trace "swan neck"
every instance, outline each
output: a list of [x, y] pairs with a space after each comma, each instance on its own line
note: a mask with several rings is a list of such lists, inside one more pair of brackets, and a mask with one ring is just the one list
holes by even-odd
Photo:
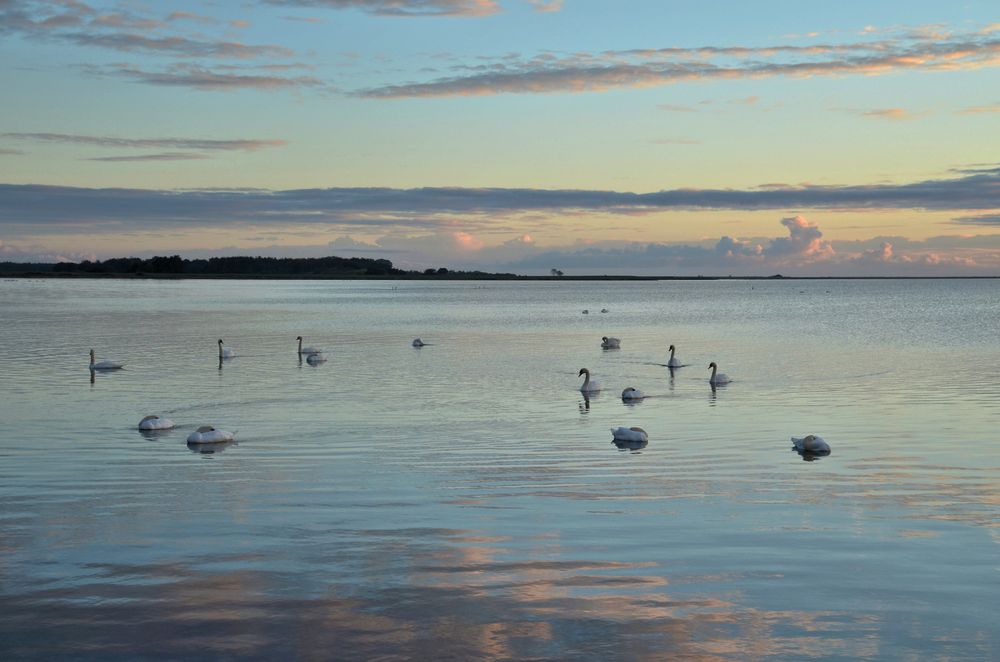
[[298, 339], [298, 350], [301, 355], [302, 352], [302, 348], [303, 340], [301, 336]]
[[712, 377], [713, 381], [716, 376], [717, 370], [717, 366], [713, 364], [711, 367], [712, 368], [712, 372], [711, 379]]

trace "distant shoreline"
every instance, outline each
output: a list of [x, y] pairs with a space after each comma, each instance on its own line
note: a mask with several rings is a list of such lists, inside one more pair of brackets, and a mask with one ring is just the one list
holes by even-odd
[[854, 280], [999, 280], [1000, 275], [990, 276], [787, 276], [783, 275], [761, 276], [746, 275], [718, 276], [650, 276], [626, 275], [569, 275], [557, 276], [535, 275], [505, 275], [501, 274], [477, 276], [462, 274], [429, 275], [421, 274], [381, 275], [285, 274], [141, 274], [60, 272], [0, 272], [0, 279], [79, 279], [102, 280], [245, 280], [250, 281], [289, 280], [420, 281], [540, 281], [558, 282], [629, 281], [717, 281]]

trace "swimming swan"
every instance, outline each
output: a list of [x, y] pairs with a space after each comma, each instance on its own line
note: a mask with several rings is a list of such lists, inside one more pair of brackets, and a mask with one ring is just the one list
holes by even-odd
[[599, 382], [595, 380], [591, 381], [591, 375], [589, 370], [585, 368], [581, 368], [577, 376], [584, 375], [585, 377], [584, 381], [580, 388], [581, 392], [586, 393], [594, 393], [601, 390], [601, 386]]
[[413, 347], [422, 347], [426, 345], [419, 337], [415, 339], [411, 343]]
[[100, 370], [115, 370], [123, 368], [123, 364], [105, 360], [99, 362], [95, 362], [95, 352], [92, 348], [89, 353], [90, 355], [90, 362], [89, 367], [91, 371]]
[[632, 387], [628, 387], [624, 389], [621, 395], [622, 400], [642, 400], [645, 396], [641, 391], [636, 389]]
[[814, 435], [808, 435], [801, 438], [792, 437], [791, 440], [793, 442], [795, 449], [802, 453], [825, 454], [829, 454], [831, 451], [829, 444], [821, 437]]
[[302, 344], [303, 340], [302, 336], [297, 336], [298, 346], [298, 354], [302, 355], [304, 354], [306, 355], [321, 354], [323, 350], [319, 348], [311, 347], [307, 347], [303, 348]]
[[223, 345], [223, 340], [219, 338], [218, 342], [219, 350], [219, 359], [227, 359], [232, 358], [236, 356], [236, 352], [229, 348], [225, 348]]
[[306, 359], [306, 362], [311, 365], [316, 365], [321, 363], [325, 363], [328, 359], [320, 352], [316, 352], [318, 353], [309, 354]]
[[619, 442], [624, 442], [643, 443], [648, 442], [648, 435], [644, 429], [637, 427], [626, 428], [625, 427], [611, 428], [614, 441]]
[[715, 362], [711, 362], [708, 367], [712, 369], [712, 374], [709, 380], [710, 384], [717, 385], [726, 384], [732, 381], [725, 373], [717, 373], [717, 365]]
[[675, 356], [675, 348], [674, 344], [669, 346], [670, 357], [667, 363], [667, 367], [679, 367], [682, 365], [680, 360]]
[[620, 348], [620, 339], [615, 337], [602, 337], [602, 348], [607, 349], [616, 349]]
[[235, 433], [224, 430], [217, 429], [212, 426], [201, 426], [187, 437], [187, 443], [192, 444], [197, 444], [220, 443], [232, 441], [235, 439]]
[[174, 421], [155, 415], [147, 415], [138, 423], [138, 429], [146, 431], [171, 429], [175, 427]]

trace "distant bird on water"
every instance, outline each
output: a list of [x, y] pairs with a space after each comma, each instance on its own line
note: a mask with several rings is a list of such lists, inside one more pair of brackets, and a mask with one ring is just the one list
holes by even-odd
[[89, 366], [90, 370], [95, 371], [117, 370], [123, 368], [123, 364], [107, 360], [104, 360], [99, 362], [95, 362], [95, 352], [92, 348], [89, 353], [90, 357], [90, 362]]

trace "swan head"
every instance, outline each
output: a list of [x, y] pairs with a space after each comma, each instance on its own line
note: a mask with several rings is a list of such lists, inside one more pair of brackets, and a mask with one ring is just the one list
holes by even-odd
[[606, 342], [608, 341], [608, 337], [604, 336], [603, 338], [602, 336], [602, 341]]
[[296, 339], [297, 341], [301, 342], [303, 340], [302, 336], [297, 336]]
[[675, 346], [672, 344], [671, 344], [668, 349], [668, 351], [675, 351]]
[[578, 376], [589, 375], [590, 373], [589, 369], [585, 368], [581, 368], [578, 373]]
[[91, 359], [92, 361], [95, 357], [95, 350], [90, 348], [89, 353]]
[[222, 346], [223, 344], [223, 340], [221, 339], [218, 340], [218, 345]]
[[202, 433], [215, 431], [215, 428], [212, 426], [200, 426], [197, 430], [198, 433]]
[[717, 365], [715, 362], [711, 362], [708, 367], [711, 368], [716, 368], [717, 370]]

